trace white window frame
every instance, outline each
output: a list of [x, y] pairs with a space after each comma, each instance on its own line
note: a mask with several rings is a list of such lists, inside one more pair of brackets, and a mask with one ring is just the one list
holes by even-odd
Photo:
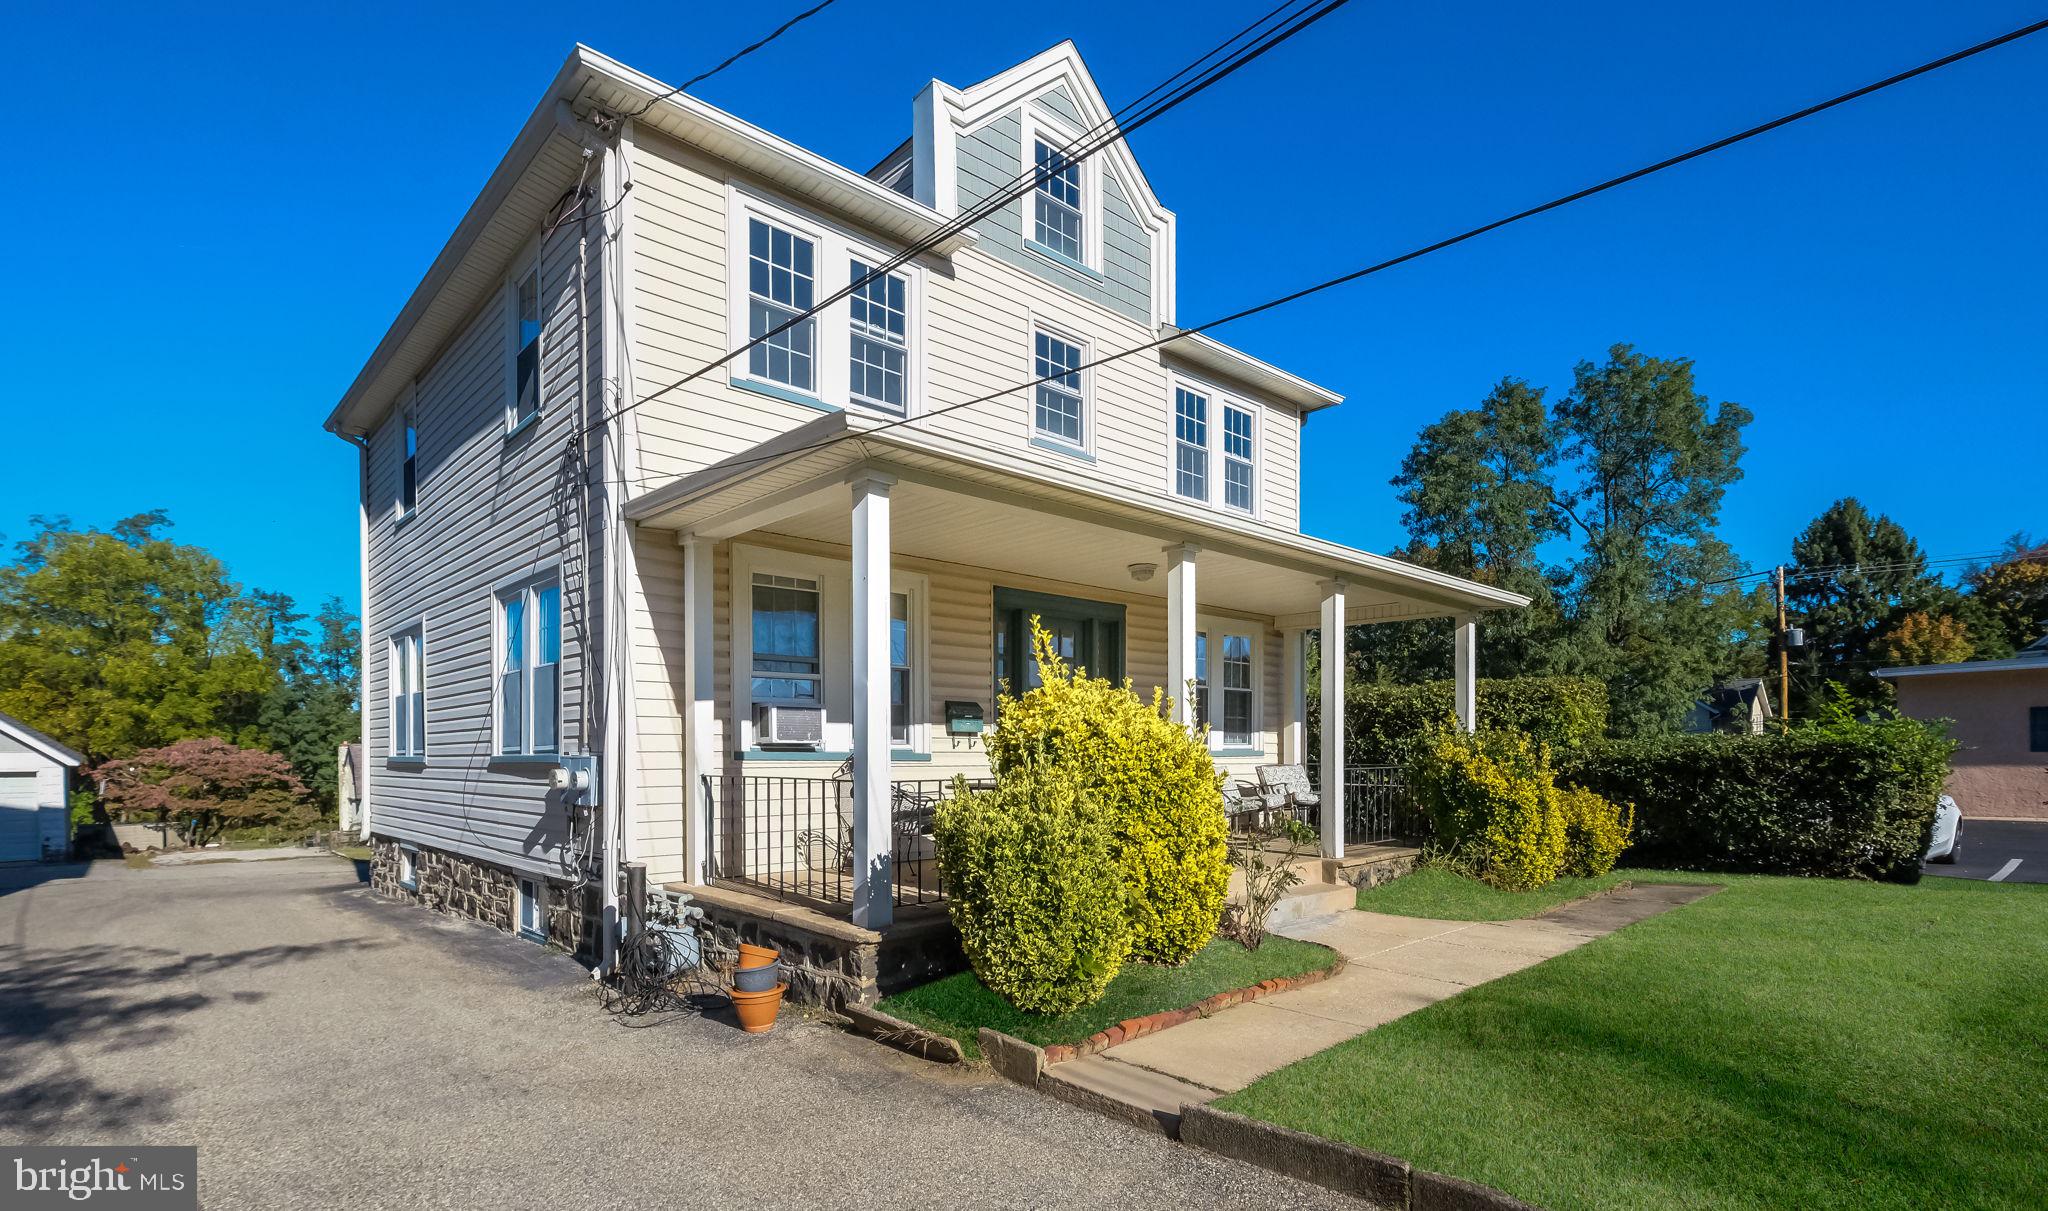
[[[1198, 676], [1198, 685], [1207, 708], [1199, 713], [1209, 725], [1207, 731], [1208, 745], [1213, 752], [1234, 754], [1263, 753], [1265, 626], [1259, 622], [1222, 616], [1200, 615], [1197, 620], [1197, 631], [1207, 649], [1206, 676]], [[1226, 741], [1222, 730], [1220, 711], [1223, 689], [1219, 679], [1225, 635], [1242, 637], [1250, 640], [1250, 703], [1246, 741], [1235, 743]]]
[[401, 842], [398, 846], [398, 882], [400, 887], [407, 890], [418, 890], [418, 848]]
[[1078, 335], [1074, 326], [1034, 313], [1027, 329], [1024, 363], [1025, 381], [1034, 381], [1041, 377], [1036, 356], [1037, 337], [1043, 334], [1079, 350], [1080, 371], [1081, 441], [1075, 444], [1040, 429], [1037, 422], [1037, 403], [1038, 385], [1034, 385], [1025, 402], [1024, 424], [1028, 442], [1038, 447], [1091, 460], [1094, 456], [1096, 406], [1094, 371], [1089, 365], [1094, 359], [1092, 342]]
[[[387, 759], [393, 762], [424, 763], [427, 754], [426, 679], [426, 652], [423, 620], [416, 620], [410, 624], [393, 630], [387, 637], [386, 691], [385, 696], [387, 719]], [[404, 709], [408, 736], [401, 741], [400, 730], [401, 709], [398, 705], [407, 664], [407, 643], [412, 645], [412, 667], [417, 676], [417, 687], [409, 692], [412, 699]], [[411, 742], [415, 738], [419, 741], [416, 750]]]
[[409, 401], [400, 411], [399, 453], [400, 457], [398, 489], [395, 504], [394, 520], [403, 523], [418, 511], [418, 419], [416, 407]]
[[[843, 298], [817, 312], [813, 319], [814, 345], [813, 389], [808, 391], [752, 375], [747, 354], [734, 359], [727, 370], [728, 382], [733, 386], [825, 411], [857, 410], [891, 418], [920, 416], [924, 411], [925, 383], [924, 267], [915, 261], [889, 271], [905, 281], [905, 385], [902, 411], [851, 397], [851, 298]], [[841, 226], [735, 184], [729, 184], [727, 213], [728, 349], [750, 343], [748, 253], [749, 223], [755, 219], [780, 227], [812, 242], [814, 249], [814, 302], [838, 293], [851, 283], [850, 263], [856, 259], [874, 268], [893, 260], [894, 253]]]
[[[504, 280], [501, 299], [505, 329], [505, 373], [504, 432], [508, 438], [537, 423], [545, 411], [545, 372], [550, 308], [537, 250], [530, 247], [519, 256], [516, 269]], [[533, 342], [535, 349], [534, 411], [528, 416], [520, 416], [519, 356], [522, 349], [520, 287], [529, 279], [534, 283], [537, 332]]]
[[[1205, 380], [1177, 371], [1168, 373], [1165, 404], [1167, 454], [1163, 486], [1166, 493], [1176, 500], [1201, 504], [1229, 515], [1259, 519], [1263, 510], [1264, 406], [1240, 393], [1226, 391]], [[1177, 392], [1184, 390], [1204, 397], [1208, 402], [1204, 429], [1206, 458], [1205, 495], [1193, 496], [1180, 493], [1178, 481], [1178, 453], [1181, 443], [1178, 432]], [[1251, 508], [1245, 509], [1228, 504], [1225, 483], [1226, 461], [1234, 461], [1226, 453], [1224, 438], [1226, 411], [1235, 411], [1248, 415], [1252, 421]]]
[[[515, 883], [513, 927], [515, 934], [527, 940], [544, 944], [547, 939], [547, 920], [548, 886], [546, 881], [534, 876], [516, 875]], [[530, 907], [536, 925], [529, 928], [524, 921]]]
[[[1025, 252], [1070, 270], [1074, 263], [1035, 240], [1036, 174], [1036, 146], [1041, 140], [1057, 151], [1074, 145], [1081, 135], [1034, 104], [1025, 104], [1022, 108], [1019, 173], [1035, 183], [1021, 198], [1020, 237]], [[1099, 276], [1103, 271], [1103, 162], [1107, 151], [1100, 150], [1079, 161], [1083, 255], [1078, 262], [1085, 270]]]
[[[567, 647], [566, 606], [561, 597], [560, 569], [551, 567], [541, 572], [496, 585], [490, 599], [493, 638], [489, 680], [490, 708], [490, 751], [492, 761], [523, 760], [557, 761], [566, 750], [563, 677], [564, 651], [558, 650], [555, 665], [554, 735], [552, 748], [536, 748], [534, 732], [534, 674], [540, 663], [540, 595], [549, 588], [557, 591], [557, 637], [562, 649]], [[506, 614], [509, 601], [521, 601], [522, 657], [520, 699], [521, 715], [518, 747], [508, 747], [504, 741], [503, 696], [502, 682], [508, 637]]]
[[[728, 616], [733, 619], [732, 670], [729, 699], [735, 734], [733, 748], [741, 757], [763, 757], [755, 727], [751, 631], [753, 578], [757, 575], [789, 576], [817, 582], [820, 595], [820, 700], [826, 711], [824, 738], [817, 760], [839, 762], [852, 748], [851, 562], [764, 546], [736, 543], [731, 547], [728, 587]], [[932, 726], [929, 577], [919, 573], [892, 568], [890, 592], [909, 598], [911, 675], [907, 744], [891, 741], [893, 753], [919, 758], [931, 755], [934, 730]]]

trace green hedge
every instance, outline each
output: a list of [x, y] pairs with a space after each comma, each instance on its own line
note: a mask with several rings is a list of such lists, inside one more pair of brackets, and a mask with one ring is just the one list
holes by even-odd
[[[1527, 677], [1480, 681], [1476, 687], [1480, 729], [1520, 732], [1544, 743], [1559, 755], [1602, 739], [1608, 724], [1608, 697], [1605, 683], [1593, 679], [1565, 677]], [[1347, 764], [1402, 764], [1411, 757], [1424, 733], [1454, 713], [1454, 683], [1447, 680], [1413, 685], [1371, 683], [1347, 687]]]
[[1635, 806], [1636, 837], [1627, 852], [1630, 865], [1915, 881], [1929, 840], [1936, 804], [1954, 747], [1940, 728], [1897, 718], [1871, 724], [1802, 728], [1759, 735], [1678, 735], [1603, 743], [1561, 756], [1559, 780]]

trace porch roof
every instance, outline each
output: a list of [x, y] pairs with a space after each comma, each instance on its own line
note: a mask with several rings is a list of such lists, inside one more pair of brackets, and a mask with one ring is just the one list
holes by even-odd
[[759, 530], [827, 543], [845, 543], [849, 534], [848, 481], [877, 473], [897, 480], [891, 527], [893, 553], [1125, 591], [1135, 587], [1131, 565], [1150, 563], [1161, 569], [1137, 591], [1165, 593], [1164, 548], [1189, 543], [1199, 548], [1201, 605], [1270, 616], [1278, 626], [1317, 626], [1322, 581], [1344, 581], [1349, 622], [1367, 622], [1468, 614], [1527, 605], [1526, 597], [1385, 557], [1209, 510], [1181, 509], [1151, 494], [1098, 481], [1082, 483], [1056, 477], [1043, 467], [884, 418], [838, 411], [627, 501], [624, 516], [641, 525], [719, 540]]

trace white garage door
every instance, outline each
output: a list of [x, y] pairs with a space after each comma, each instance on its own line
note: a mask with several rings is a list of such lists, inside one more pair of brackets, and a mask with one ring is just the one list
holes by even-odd
[[26, 772], [0, 772], [0, 861], [38, 860], [41, 856], [38, 822], [37, 774]]

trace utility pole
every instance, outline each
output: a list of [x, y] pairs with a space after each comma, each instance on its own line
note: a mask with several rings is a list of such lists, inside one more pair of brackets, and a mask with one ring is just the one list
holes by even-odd
[[1789, 654], [1784, 565], [1780, 564], [1775, 570], [1777, 605], [1777, 639], [1780, 687], [1779, 714], [1781, 730], [1789, 729], [1790, 698], [1789, 693]]

